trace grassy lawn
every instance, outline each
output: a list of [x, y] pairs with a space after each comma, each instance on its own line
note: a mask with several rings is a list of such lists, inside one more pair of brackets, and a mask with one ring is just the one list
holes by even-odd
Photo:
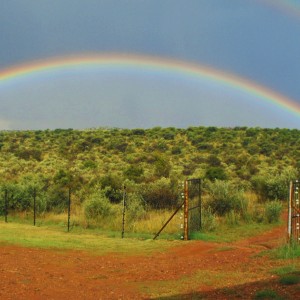
[[114, 252], [130, 254], [148, 254], [157, 251], [164, 251], [170, 247], [180, 244], [180, 241], [157, 240], [147, 239], [143, 236], [138, 236], [135, 238], [125, 238], [125, 239], [110, 237], [118, 233], [111, 233], [105, 234], [95, 230], [89, 230], [75, 229], [68, 233], [65, 227], [59, 226], [51, 226], [35, 227], [29, 224], [11, 223], [7, 223], [0, 221], [0, 243], [18, 245], [28, 247], [34, 247], [47, 248], [80, 250], [89, 251], [100, 254]]

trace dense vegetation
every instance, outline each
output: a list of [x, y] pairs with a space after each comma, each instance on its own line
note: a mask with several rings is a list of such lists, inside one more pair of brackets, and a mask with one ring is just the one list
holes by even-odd
[[[155, 208], [170, 208], [178, 203], [178, 182], [186, 178], [200, 178], [205, 179], [204, 189], [209, 192], [213, 190], [212, 184], [216, 183], [220, 187], [220, 181], [226, 181], [228, 185], [221, 187], [230, 190], [235, 186], [237, 195], [241, 190], [254, 192], [260, 201], [286, 199], [289, 181], [300, 176], [300, 131], [295, 129], [269, 129], [238, 127], [234, 128], [192, 127], [185, 129], [155, 127], [151, 129], [95, 129], [83, 130], [61, 129], [40, 131], [0, 131], [0, 183], [2, 195], [5, 188], [9, 193], [9, 209], [26, 210], [32, 205], [32, 189], [37, 189], [39, 197], [39, 211], [62, 210], [66, 207], [68, 186], [72, 188], [74, 201], [79, 204], [85, 203], [86, 214], [93, 214], [97, 208], [97, 201], [101, 202], [100, 212], [109, 211], [111, 203], [119, 203], [122, 199], [122, 190], [125, 183], [134, 203], [140, 201], [145, 206]], [[215, 214], [228, 213], [231, 209], [241, 211], [241, 203], [233, 202], [221, 207], [213, 204], [209, 208]], [[1, 195], [0, 208], [3, 212], [3, 196]]]

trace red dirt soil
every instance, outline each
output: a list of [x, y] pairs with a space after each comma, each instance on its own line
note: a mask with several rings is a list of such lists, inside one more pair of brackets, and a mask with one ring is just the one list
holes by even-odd
[[[197, 241], [183, 242], [182, 246], [172, 248], [163, 253], [154, 253], [150, 255], [132, 256], [117, 254], [108, 254], [97, 256], [87, 252], [77, 251], [60, 251], [21, 247], [6, 245], [0, 247], [0, 299], [150, 299], [158, 298], [163, 299], [253, 299], [257, 291], [261, 290], [272, 289], [285, 299], [300, 299], [300, 284], [290, 286], [279, 284], [278, 277], [270, 272], [271, 269], [290, 264], [287, 260], [272, 260], [263, 255], [257, 255], [264, 250], [272, 248], [284, 242], [285, 227], [278, 227], [271, 231], [259, 236], [233, 243], [216, 243]], [[209, 281], [209, 276], [215, 276], [212, 282]]]

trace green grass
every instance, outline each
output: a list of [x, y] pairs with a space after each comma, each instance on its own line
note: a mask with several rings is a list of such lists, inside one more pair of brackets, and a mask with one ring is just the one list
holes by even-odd
[[281, 259], [295, 259], [299, 257], [300, 257], [300, 245], [296, 243], [293, 243], [284, 245], [283, 246], [273, 250], [270, 255], [274, 258]]
[[294, 265], [288, 265], [286, 266], [285, 266], [278, 268], [272, 270], [271, 273], [276, 275], [280, 276], [292, 273], [297, 271], [297, 267]]
[[[166, 240], [153, 241], [152, 239], [128, 238], [123, 239], [119, 238], [113, 238], [98, 231], [94, 230], [89, 230], [75, 229], [68, 233], [66, 230], [65, 226], [53, 226], [35, 227], [29, 224], [9, 223], [0, 222], [0, 243], [18, 245], [27, 247], [31, 247], [80, 250], [89, 251], [100, 254], [113, 252], [114, 253], [139, 254], [148, 254], [155, 252], [165, 251], [167, 249], [180, 243], [180, 241], [175, 241], [171, 242]], [[121, 232], [119, 236], [121, 237]]]
[[248, 238], [252, 236], [258, 235], [270, 230], [279, 224], [271, 224], [259, 223], [261, 224], [253, 223], [245, 223], [238, 226], [230, 226], [222, 225], [218, 227], [216, 231], [212, 232], [195, 232], [191, 234], [191, 239], [208, 241], [223, 242], [233, 242], [244, 238]]
[[257, 291], [255, 295], [254, 299], [274, 299], [278, 300], [283, 299], [283, 298], [279, 296], [276, 292], [272, 290], [267, 289], [265, 290]]
[[300, 281], [300, 272], [296, 272], [292, 274], [287, 274], [280, 277], [279, 282], [284, 285], [291, 285], [298, 284]]
[[[190, 238], [192, 240], [197, 240], [217, 242], [233, 242], [245, 238], [260, 234], [271, 229], [279, 224], [249, 223], [245, 223], [238, 226], [229, 226], [225, 224], [221, 224], [216, 231], [210, 232], [195, 232], [191, 233]], [[152, 239], [164, 223], [165, 219], [170, 216], [170, 212], [164, 211], [161, 216], [156, 212], [150, 212], [149, 219], [136, 222], [135, 230], [125, 225], [125, 238], [144, 240]], [[101, 224], [95, 225], [84, 226], [76, 221], [77, 216], [74, 216], [71, 220], [71, 230], [72, 234], [95, 234], [104, 236], [108, 238], [121, 238], [121, 223], [116, 227], [114, 223], [112, 227], [109, 226], [110, 222], [106, 222], [104, 228]], [[55, 230], [65, 232], [67, 231], [67, 214], [49, 214], [45, 216], [37, 218], [36, 223], [36, 227], [47, 228], [52, 231]], [[171, 224], [169, 230], [164, 230], [156, 240], [181, 240], [181, 230], [175, 225], [176, 221], [174, 217], [174, 224]], [[13, 214], [9, 216], [9, 223], [22, 225], [32, 226], [33, 222], [33, 217], [31, 213], [24, 213], [22, 214]]]
[[283, 284], [284, 285], [291, 285], [300, 283], [300, 273], [299, 268], [292, 264], [293, 265], [289, 265], [278, 268], [274, 270], [272, 270], [272, 273], [278, 275], [279, 277], [279, 283]]
[[202, 232], [192, 232], [190, 235], [190, 239], [194, 240], [211, 241], [217, 241], [218, 239], [217, 235], [213, 233], [209, 232], [210, 233]]

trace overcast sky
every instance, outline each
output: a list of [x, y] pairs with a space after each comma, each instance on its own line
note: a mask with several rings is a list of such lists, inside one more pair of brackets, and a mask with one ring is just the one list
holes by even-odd
[[[134, 54], [173, 59], [206, 66], [224, 72], [229, 72], [247, 79], [292, 99], [300, 104], [300, 6], [291, 1], [273, 1], [253, 0], [67, 0], [9, 0], [1, 2], [0, 17], [0, 73], [7, 68], [27, 62], [65, 56], [93, 53], [102, 54], [107, 53]], [[215, 82], [186, 77], [182, 74], [169, 75], [139, 69], [128, 72], [124, 70], [85, 70], [81, 68], [72, 71], [44, 74], [39, 77], [30, 77], [4, 83], [0, 81], [0, 129], [11, 129], [82, 128], [108, 126], [135, 128], [140, 127], [165, 126], [185, 127], [202, 125], [227, 126], [251, 126], [300, 128], [300, 115], [290, 113], [261, 99]], [[293, 8], [295, 13], [290, 13], [288, 8]]]

